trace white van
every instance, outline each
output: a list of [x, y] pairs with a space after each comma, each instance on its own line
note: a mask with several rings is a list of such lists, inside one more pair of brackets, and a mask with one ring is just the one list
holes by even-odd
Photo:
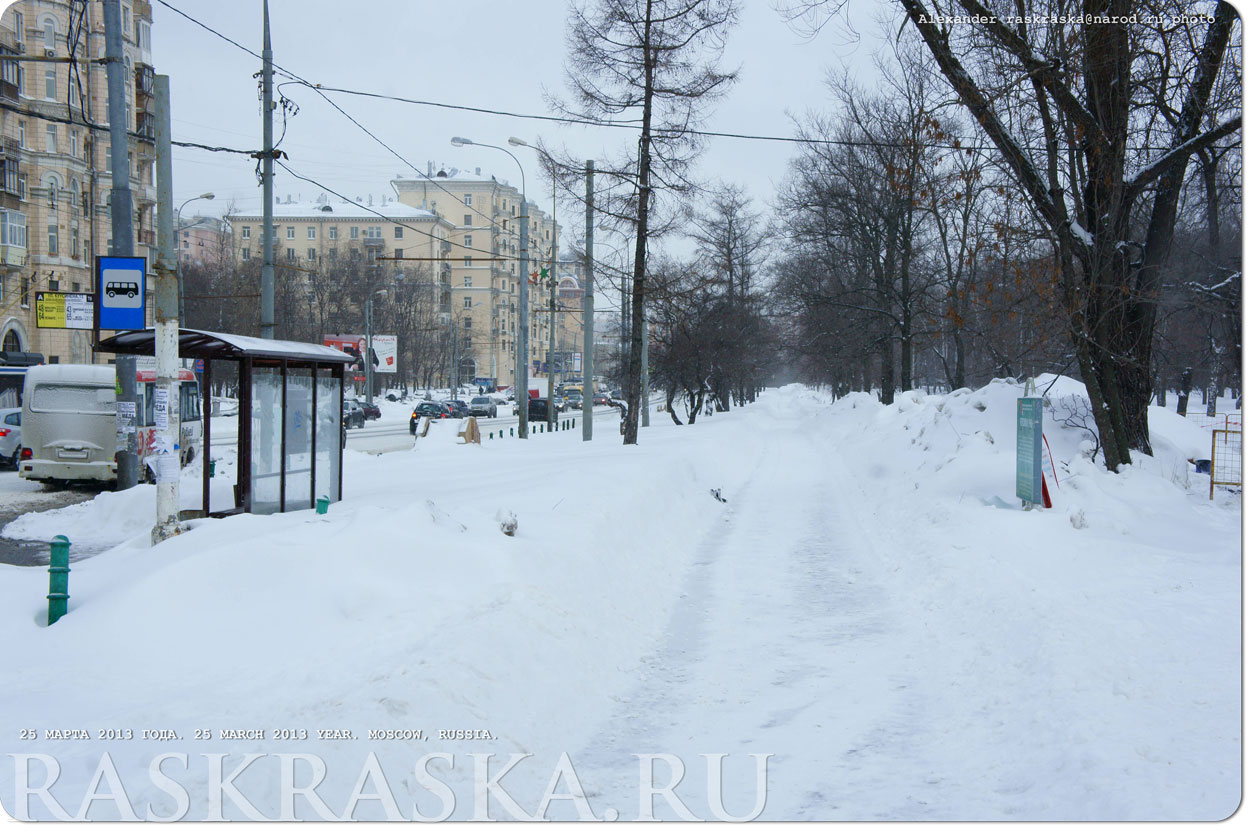
[[[116, 373], [113, 365], [60, 364], [32, 366], [27, 373], [23, 394], [23, 456], [18, 469], [21, 477], [39, 481], [62, 480], [91, 480], [112, 481], [116, 480]], [[136, 427], [141, 480], [156, 481], [148, 462], [156, 455], [155, 398], [155, 372], [141, 367], [136, 374], [138, 401]], [[192, 372], [183, 368], [178, 374], [180, 382], [179, 412], [181, 417], [179, 447], [182, 465], [189, 464], [202, 437], [202, 417], [198, 384]]]
[[111, 481], [116, 479], [115, 368], [109, 365], [52, 364], [33, 366], [27, 370], [23, 391], [22, 419], [23, 427], [23, 452], [19, 467], [20, 477], [38, 481], [63, 480], [92, 480]]

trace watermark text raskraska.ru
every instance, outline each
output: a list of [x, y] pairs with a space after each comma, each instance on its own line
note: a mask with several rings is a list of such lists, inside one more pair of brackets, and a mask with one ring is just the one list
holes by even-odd
[[[347, 797], [332, 806], [318, 790], [331, 772], [322, 756], [307, 753], [247, 754], [165, 752], [151, 757], [146, 770], [125, 780], [108, 752], [102, 752], [87, 785], [74, 790], [61, 782], [61, 765], [54, 755], [38, 753], [8, 754], [13, 762], [12, 792], [0, 783], [0, 802], [16, 820], [73, 820], [102, 819], [163, 821], [244, 819], [251, 820], [353, 820], [359, 812], [392, 820], [441, 821], [453, 818], [471, 820], [543, 820], [553, 807], [569, 807], [579, 820], [656, 820], [656, 812], [685, 820], [751, 821], [762, 815], [767, 797], [767, 761], [774, 754], [739, 755], [735, 771], [753, 767], [753, 774], [726, 785], [726, 753], [703, 753], [689, 771], [680, 756], [662, 753], [632, 754], [637, 762], [637, 793], [632, 806], [593, 806], [567, 752], [538, 773], [550, 775], [544, 792], [527, 807], [518, 802], [502, 782], [509, 772], [526, 765], [542, 765], [533, 754], [512, 753], [506, 759], [491, 753], [470, 753], [460, 767], [465, 773], [459, 780], [448, 777], [457, 767], [456, 755], [444, 752], [425, 754], [401, 769], [385, 768], [372, 750], [348, 771], [339, 758], [336, 763], [355, 783]], [[739, 806], [751, 800], [751, 808], [743, 814], [731, 814], [725, 807], [725, 793]], [[697, 817], [689, 805], [706, 806], [709, 817]], [[255, 803], [276, 804], [276, 808], [263, 813]], [[159, 799], [132, 800], [132, 792], [155, 798]], [[78, 757], [74, 767], [85, 772]], [[753, 780], [753, 798], [746, 781]]]
[[982, 24], [999, 23], [1007, 25], [1056, 25], [1073, 24], [1096, 25], [1168, 25], [1214, 23], [1214, 15], [1207, 13], [1164, 15], [1142, 14], [1137, 12], [1127, 15], [1072, 14], [1064, 15], [1030, 14], [1024, 15], [949, 15], [920, 13], [920, 22], [946, 26], [965, 24]]

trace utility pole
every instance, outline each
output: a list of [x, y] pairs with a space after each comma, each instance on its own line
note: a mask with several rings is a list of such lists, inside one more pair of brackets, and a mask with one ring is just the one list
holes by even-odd
[[[548, 356], [547, 366], [548, 376], [548, 404], [547, 415], [548, 431], [553, 430], [556, 420], [554, 401], [555, 332], [556, 324], [556, 268], [557, 228], [555, 220], [556, 199], [555, 184], [555, 171], [553, 163], [552, 174], [553, 199], [552, 208], [552, 237], [548, 280], [550, 286]], [[583, 383], [583, 395], [586, 389]]]
[[[111, 256], [133, 256], [134, 242], [132, 199], [129, 183], [130, 168], [127, 131], [129, 120], [126, 103], [126, 77], [123, 56], [120, 9], [120, 0], [104, 0], [104, 12], [109, 125], [110, 134], [112, 243], [110, 249]], [[136, 427], [131, 424], [125, 437], [126, 447], [117, 452], [117, 489], [122, 490], [134, 487], [139, 480]], [[129, 402], [137, 409], [138, 401], [136, 386], [136, 361], [132, 355], [117, 355], [115, 364], [119, 391], [117, 402]]]
[[263, 144], [262, 173], [263, 197], [263, 218], [262, 239], [263, 257], [261, 279], [261, 311], [260, 326], [262, 338], [274, 339], [274, 255], [273, 192], [273, 73], [268, 0], [264, 0], [263, 12], [262, 91]]
[[649, 373], [648, 358], [649, 324], [645, 307], [643, 313], [643, 334], [641, 358], [641, 409], [640, 413], [641, 421], [641, 426], [645, 427], [649, 426]]
[[[154, 544], [180, 533], [179, 519], [181, 456], [180, 434], [179, 321], [180, 294], [175, 261], [176, 256], [173, 211], [170, 93], [169, 76], [155, 75], [158, 256], [155, 269], [155, 332], [156, 380], [154, 395], [157, 429], [160, 433], [157, 440], [156, 489], [156, 524], [150, 533]], [[165, 398], [165, 425], [160, 424], [160, 398]]]
[[[528, 251], [529, 227], [528, 207], [523, 184], [522, 197], [519, 265], [520, 277], [518, 343], [517, 395], [519, 424], [518, 429], [518, 437], [524, 439], [528, 437], [529, 364], [528, 354], [529, 344], [529, 319], [528, 310], [529, 298]], [[548, 401], [548, 409], [554, 404]]]
[[594, 218], [593, 196], [594, 160], [586, 160], [586, 235], [585, 268], [583, 291], [583, 348], [582, 361], [583, 383], [583, 441], [591, 441], [593, 433], [593, 395], [586, 396], [586, 381], [591, 380], [592, 392], [594, 375], [593, 354], [594, 335], [593, 260], [593, 240]]

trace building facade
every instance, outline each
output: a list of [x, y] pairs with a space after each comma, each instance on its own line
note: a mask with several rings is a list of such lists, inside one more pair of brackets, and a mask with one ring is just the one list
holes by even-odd
[[[41, 353], [48, 363], [94, 361], [90, 331], [38, 327], [36, 319], [37, 292], [91, 292], [94, 256], [108, 254], [111, 242], [110, 192], [112, 187], [106, 73], [103, 64], [94, 62], [106, 54], [101, 0], [18, 0], [0, 14], [0, 101], [6, 105], [0, 115], [0, 351]], [[151, 7], [145, 0], [123, 0], [121, 5], [129, 139], [129, 173], [135, 219], [134, 255], [148, 257], [149, 274], [155, 262], [155, 171], [154, 72], [151, 55]]]
[[[467, 382], [469, 369], [477, 380], [493, 379], [497, 386], [511, 386], [515, 381], [520, 273], [519, 263], [520, 243], [521, 192], [506, 181], [482, 173], [480, 167], [471, 172], [448, 167], [435, 171], [432, 165], [426, 178], [397, 178], [390, 183], [402, 203], [433, 212], [451, 226], [451, 248], [449, 260], [451, 313], [455, 316], [462, 354], [471, 358], [462, 364], [461, 377]], [[580, 350], [581, 328], [580, 292], [573, 307], [567, 294], [566, 280], [577, 283], [576, 274], [556, 257], [556, 311], [552, 315], [550, 282], [543, 282], [541, 270], [550, 271], [551, 260], [560, 243], [560, 226], [534, 202], [528, 203], [528, 212], [529, 321], [530, 327], [528, 364], [530, 376], [545, 376], [549, 369], [556, 369], [558, 377], [573, 376], [569, 355]], [[556, 356], [548, 356], [552, 326], [556, 337]]]

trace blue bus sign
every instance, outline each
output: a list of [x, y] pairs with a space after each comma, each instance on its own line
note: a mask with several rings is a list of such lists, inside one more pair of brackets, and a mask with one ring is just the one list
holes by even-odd
[[146, 257], [125, 257], [97, 256], [95, 266], [95, 308], [97, 312], [96, 330], [124, 330], [143, 329], [146, 325]]

